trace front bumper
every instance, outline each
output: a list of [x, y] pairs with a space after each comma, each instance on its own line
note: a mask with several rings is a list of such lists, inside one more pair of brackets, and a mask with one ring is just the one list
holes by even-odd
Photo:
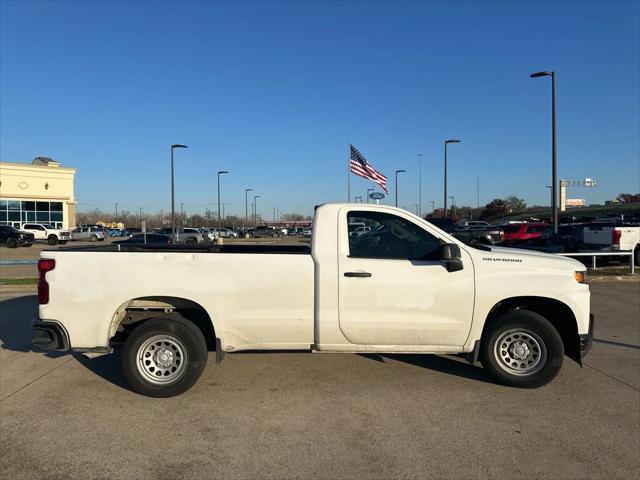
[[584, 358], [591, 348], [592, 347], [593, 339], [594, 319], [594, 315], [590, 313], [589, 327], [588, 334], [579, 334], [580, 348], [580, 359]]
[[63, 326], [55, 322], [51, 322], [35, 320], [31, 323], [35, 331], [35, 335], [31, 343], [36, 347], [47, 350], [64, 351], [68, 351], [70, 347], [69, 336]]

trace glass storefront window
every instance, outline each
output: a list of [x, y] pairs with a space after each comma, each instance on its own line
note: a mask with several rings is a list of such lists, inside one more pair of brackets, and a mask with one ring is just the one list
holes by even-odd
[[10, 224], [13, 226], [19, 227], [21, 223], [30, 222], [53, 224], [58, 228], [62, 228], [63, 220], [63, 202], [56, 202], [8, 200], [4, 199], [0, 201], [0, 224]]

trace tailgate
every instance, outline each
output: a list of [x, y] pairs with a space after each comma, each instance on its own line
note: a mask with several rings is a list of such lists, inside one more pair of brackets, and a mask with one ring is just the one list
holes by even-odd
[[614, 228], [613, 226], [591, 225], [592, 226], [585, 227], [583, 231], [583, 237], [584, 235], [583, 243], [589, 245], [611, 245], [613, 240], [613, 232]]

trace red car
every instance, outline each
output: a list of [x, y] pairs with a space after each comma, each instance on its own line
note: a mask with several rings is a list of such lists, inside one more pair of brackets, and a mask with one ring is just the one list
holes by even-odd
[[552, 226], [545, 223], [525, 223], [521, 224], [512, 224], [503, 226], [504, 236], [502, 244], [505, 245], [511, 245], [539, 238], [544, 234], [552, 230]]

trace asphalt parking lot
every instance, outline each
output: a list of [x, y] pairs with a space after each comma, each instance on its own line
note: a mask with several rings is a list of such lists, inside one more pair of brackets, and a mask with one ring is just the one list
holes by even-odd
[[1, 330], [0, 369], [1, 466], [3, 478], [186, 478], [209, 477], [242, 478], [268, 477], [275, 478], [639, 478], [640, 466], [640, 282], [594, 283], [592, 307], [597, 320], [594, 346], [582, 368], [568, 360], [556, 381], [539, 390], [520, 390], [494, 385], [480, 367], [469, 365], [456, 358], [441, 356], [392, 356], [291, 353], [242, 353], [230, 355], [218, 366], [211, 360], [199, 384], [181, 396], [168, 399], [147, 398], [129, 391], [121, 375], [117, 355], [88, 360], [81, 356], [43, 354], [31, 350], [29, 321], [36, 313], [36, 297], [30, 293], [0, 293]]

